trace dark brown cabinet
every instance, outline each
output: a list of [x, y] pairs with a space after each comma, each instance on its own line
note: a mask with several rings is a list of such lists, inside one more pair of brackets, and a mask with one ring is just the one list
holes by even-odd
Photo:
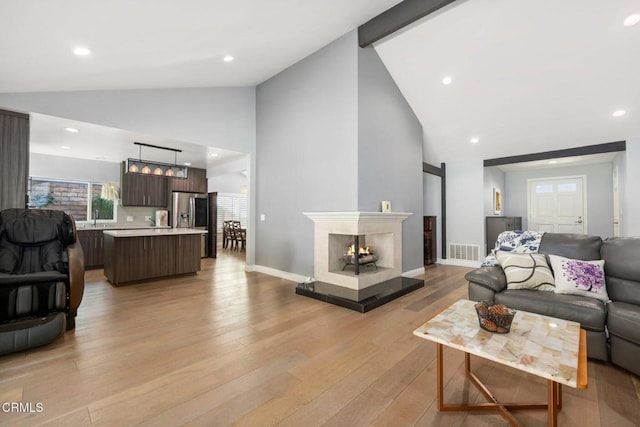
[[171, 178], [171, 190], [181, 192], [205, 193], [209, 190], [207, 188], [206, 169], [188, 168], [187, 173], [187, 179], [179, 178]]
[[103, 230], [92, 229], [86, 230], [82, 229], [78, 229], [78, 238], [83, 249], [85, 265], [86, 268], [93, 268], [102, 267], [103, 263], [103, 257], [104, 239]]
[[121, 177], [121, 201], [123, 206], [133, 206], [168, 207], [168, 179], [164, 176], [146, 175], [134, 173], [125, 173], [123, 162]]
[[108, 280], [115, 285], [126, 282], [131, 282], [179, 274], [194, 273], [200, 270], [200, 258], [201, 234], [190, 234], [186, 235], [162, 235], [146, 236], [116, 237], [109, 235], [104, 235], [104, 273]]
[[175, 274], [181, 274], [188, 273], [200, 270], [200, 262], [201, 242], [202, 240], [201, 235], [177, 235], [178, 244], [176, 252], [175, 265]]
[[209, 208], [208, 223], [208, 229], [207, 240], [208, 250], [207, 252], [209, 257], [213, 258], [217, 258], [217, 192], [208, 193]]
[[494, 217], [486, 217], [486, 226], [485, 230], [486, 234], [486, 254], [489, 254], [494, 247], [499, 234], [504, 231], [522, 230], [522, 217], [492, 216]]
[[121, 282], [143, 280], [146, 276], [146, 270], [147, 266], [145, 248], [145, 237], [118, 238], [117, 239], [107, 235], [105, 238], [105, 259], [104, 270], [105, 274], [109, 280], [116, 284]]
[[424, 253], [424, 265], [428, 265], [433, 264], [437, 261], [436, 238], [436, 216], [424, 216], [423, 229]]
[[145, 256], [141, 257], [145, 267], [146, 278], [152, 278], [172, 275], [176, 273], [176, 260], [179, 250], [176, 243], [180, 236], [155, 236], [153, 237], [144, 237], [144, 244]]

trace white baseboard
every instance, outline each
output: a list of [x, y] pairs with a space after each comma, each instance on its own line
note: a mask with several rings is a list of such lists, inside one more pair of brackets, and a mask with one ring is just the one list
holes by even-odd
[[[304, 276], [294, 273], [284, 271], [264, 266], [258, 265], [246, 265], [245, 271], [250, 272], [257, 272], [273, 276], [292, 281], [299, 283], [302, 283], [310, 279], [310, 277]], [[401, 273], [403, 277], [413, 277], [421, 275], [425, 273], [424, 266], [416, 269]]]
[[425, 269], [424, 266], [419, 268], [405, 272], [402, 273], [402, 276], [405, 277], [414, 277], [422, 275], [425, 273]]
[[310, 278], [308, 276], [304, 276], [297, 274], [259, 265], [247, 265], [245, 270], [249, 272], [257, 272], [273, 276], [292, 281], [297, 283], [301, 283], [306, 281]]

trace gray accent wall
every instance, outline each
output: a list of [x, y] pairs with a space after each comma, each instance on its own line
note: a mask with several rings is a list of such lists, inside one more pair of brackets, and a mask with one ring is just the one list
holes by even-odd
[[335, 41], [268, 80], [257, 87], [257, 168], [257, 202], [256, 214], [266, 216], [264, 221], [258, 220], [256, 226], [257, 238], [256, 264], [307, 276], [313, 276], [313, 222], [301, 213], [308, 211], [353, 211], [357, 210], [357, 75], [357, 35], [353, 32]]
[[391, 201], [392, 211], [414, 213], [403, 222], [403, 271], [411, 271], [423, 266], [423, 182], [422, 161], [423, 155], [422, 126], [395, 83], [376, 51], [372, 48], [359, 48], [358, 53], [358, 211], [380, 212], [382, 199]]
[[[480, 158], [446, 162], [447, 226], [447, 243], [466, 244], [478, 245], [480, 255], [484, 252], [484, 243], [485, 239], [484, 232], [484, 171], [483, 162]], [[478, 265], [478, 261], [472, 262], [467, 265]]]
[[612, 177], [613, 169], [612, 163], [603, 163], [581, 166], [552, 168], [527, 171], [511, 171], [506, 173], [506, 188], [504, 202], [507, 216], [522, 216], [522, 223], [523, 229], [527, 229], [528, 225], [527, 210], [527, 179], [585, 175], [587, 188], [587, 234], [605, 237], [613, 236], [613, 181]]
[[422, 227], [415, 227], [422, 215], [422, 130], [417, 120], [373, 49], [362, 52], [358, 46], [356, 32], [352, 31], [270, 79], [257, 87], [257, 216], [264, 215], [265, 221], [257, 221], [257, 247], [256, 264], [304, 276], [313, 276], [313, 222], [301, 213], [309, 211], [380, 211], [380, 200], [391, 200], [393, 211], [408, 211], [414, 214], [404, 232], [403, 270], [408, 271], [422, 267]]

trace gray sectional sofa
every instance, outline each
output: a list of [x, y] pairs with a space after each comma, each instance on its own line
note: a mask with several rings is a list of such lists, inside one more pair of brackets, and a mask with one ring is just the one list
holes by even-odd
[[610, 361], [640, 376], [640, 238], [609, 238], [603, 241], [600, 237], [573, 234], [555, 233], [545, 233], [540, 242], [538, 253], [586, 261], [603, 259], [607, 292], [611, 301], [606, 303], [598, 299], [576, 295], [569, 295], [522, 289], [515, 290], [507, 289], [507, 280], [501, 266], [481, 267], [467, 273], [469, 299], [504, 304], [514, 309], [532, 312], [578, 322], [587, 333], [587, 352], [589, 358]]

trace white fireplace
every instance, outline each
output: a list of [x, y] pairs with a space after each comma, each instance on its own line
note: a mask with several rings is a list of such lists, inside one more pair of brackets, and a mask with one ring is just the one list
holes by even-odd
[[[412, 213], [394, 212], [306, 212], [305, 215], [314, 221], [314, 280], [352, 289], [359, 290], [401, 276], [402, 270], [402, 222]], [[359, 245], [364, 251], [367, 247], [372, 251], [374, 256], [357, 258], [366, 261], [357, 265], [348, 262], [347, 251], [355, 243], [356, 253]]]

